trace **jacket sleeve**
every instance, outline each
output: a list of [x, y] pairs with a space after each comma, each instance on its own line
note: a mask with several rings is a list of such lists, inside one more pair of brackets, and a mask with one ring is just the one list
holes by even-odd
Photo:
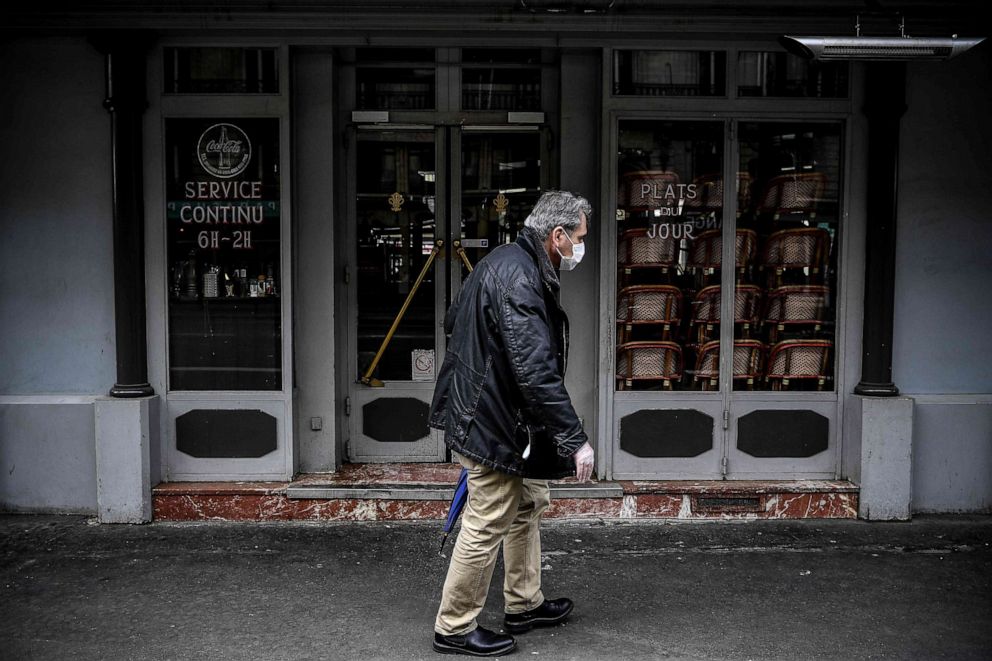
[[462, 291], [463, 292], [465, 288], [464, 286], [460, 288], [451, 304], [446, 312], [443, 323], [443, 326], [446, 337], [450, 340], [451, 335], [453, 331], [458, 312], [458, 308], [461, 300]]
[[555, 442], [559, 456], [567, 457], [572, 455], [588, 440], [566, 390], [551, 344], [549, 322], [542, 292], [531, 282], [521, 278], [512, 288], [501, 291], [499, 328], [516, 383], [532, 412], [539, 417], [546, 428], [548, 436]]

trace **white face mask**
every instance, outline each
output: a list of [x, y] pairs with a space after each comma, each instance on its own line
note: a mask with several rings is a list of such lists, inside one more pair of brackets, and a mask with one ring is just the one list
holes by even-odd
[[568, 256], [563, 255], [556, 245], [555, 248], [561, 258], [560, 269], [567, 271], [573, 270], [581, 261], [584, 255], [585, 249], [584, 243], [573, 243], [566, 231], [565, 235], [567, 240], [571, 243], [573, 248], [572, 255]]

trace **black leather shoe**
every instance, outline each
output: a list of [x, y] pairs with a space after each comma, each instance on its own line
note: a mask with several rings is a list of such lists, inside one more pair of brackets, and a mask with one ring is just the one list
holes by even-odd
[[544, 627], [557, 625], [566, 619], [573, 609], [574, 604], [570, 599], [562, 598], [553, 600], [546, 600], [536, 608], [522, 613], [512, 614], [505, 614], [505, 628], [512, 633], [521, 633], [536, 627]]
[[475, 656], [498, 656], [507, 654], [516, 649], [516, 642], [512, 636], [496, 633], [480, 626], [467, 634], [446, 636], [435, 632], [433, 647], [436, 652], [447, 654], [461, 654]]

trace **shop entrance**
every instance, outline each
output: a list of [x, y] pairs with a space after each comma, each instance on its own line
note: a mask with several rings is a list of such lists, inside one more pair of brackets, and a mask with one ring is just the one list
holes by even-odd
[[348, 132], [348, 153], [352, 155], [353, 176], [348, 176], [347, 251], [344, 260], [344, 294], [347, 299], [347, 344], [342, 361], [349, 374], [345, 407], [349, 437], [347, 459], [354, 462], [445, 461], [446, 448], [440, 435], [428, 428], [427, 419], [437, 371], [445, 353], [444, 314], [470, 268], [496, 246], [514, 241], [529, 211], [548, 182], [548, 133], [538, 125], [404, 125], [400, 127], [356, 124]]
[[610, 316], [605, 333], [613, 338], [614, 368], [608, 393], [612, 408], [612, 477], [620, 479], [787, 479], [835, 477], [839, 440], [836, 383], [838, 257], [840, 252], [843, 124], [840, 120], [742, 119], [702, 119], [617, 115], [613, 121], [616, 232], [604, 251], [609, 286]]

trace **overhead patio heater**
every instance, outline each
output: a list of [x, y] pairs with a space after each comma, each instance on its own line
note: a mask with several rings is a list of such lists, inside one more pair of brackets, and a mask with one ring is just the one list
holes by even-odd
[[897, 61], [920, 60], [941, 61], [957, 56], [984, 41], [984, 37], [913, 37], [905, 34], [905, 23], [901, 16], [899, 22], [900, 36], [862, 36], [861, 31], [861, 20], [857, 16], [855, 36], [802, 36], [784, 35], [778, 40], [786, 50], [796, 55], [809, 59], [828, 61]]

